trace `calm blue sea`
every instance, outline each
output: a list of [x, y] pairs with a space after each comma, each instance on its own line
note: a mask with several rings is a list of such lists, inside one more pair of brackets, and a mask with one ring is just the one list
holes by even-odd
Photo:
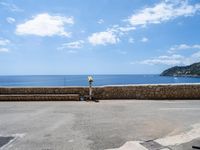
[[[87, 86], [88, 84], [87, 79], [87, 75], [36, 75], [32, 76], [0, 76], [0, 86]], [[94, 85], [96, 86], [109, 85], [113, 85], [134, 84], [153, 84], [172, 83], [200, 83], [200, 78], [184, 77], [164, 77], [157, 75], [94, 75]]]

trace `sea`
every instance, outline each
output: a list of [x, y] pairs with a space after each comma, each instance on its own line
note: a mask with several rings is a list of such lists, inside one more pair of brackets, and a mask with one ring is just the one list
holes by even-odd
[[[35, 87], [42, 86], [88, 86], [87, 75], [31, 75], [25, 76], [27, 75], [23, 76], [0, 76], [0, 86], [6, 87], [11, 86], [11, 87], [16, 86], [16, 87], [37, 86]], [[170, 77], [155, 75], [148, 75], [143, 74], [139, 75], [93, 75], [94, 80], [93, 85], [96, 86], [117, 85], [121, 85], [140, 84], [163, 84], [184, 83], [200, 83], [200, 78], [196, 77]]]

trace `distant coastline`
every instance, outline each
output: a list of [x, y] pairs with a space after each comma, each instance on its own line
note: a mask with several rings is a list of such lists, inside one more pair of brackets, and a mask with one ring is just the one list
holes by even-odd
[[168, 69], [164, 71], [159, 75], [163, 76], [167, 76], [180, 77], [191, 77], [200, 78], [200, 62], [197, 62], [199, 63], [195, 63], [187, 66], [176, 66]]
[[200, 75], [163, 75], [161, 74], [160, 76], [173, 77], [185, 77], [188, 78], [186, 77], [191, 78], [200, 78]]

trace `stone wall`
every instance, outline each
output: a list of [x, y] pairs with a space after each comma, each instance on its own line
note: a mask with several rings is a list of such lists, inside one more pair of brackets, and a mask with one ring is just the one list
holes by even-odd
[[[167, 84], [163, 85], [134, 85], [114, 86], [110, 86], [94, 87], [93, 91], [95, 99], [148, 99], [200, 99], [200, 84]], [[88, 95], [88, 91], [89, 91], [87, 87], [33, 87], [1, 87], [0, 90], [0, 95], [7, 94], [60, 94], [78, 94], [82, 96]]]
[[167, 85], [142, 85], [122, 86], [115, 86], [101, 87], [97, 87], [95, 90], [94, 94], [97, 96], [94, 96], [98, 99], [200, 99], [200, 84], [187, 84], [183, 85], [173, 84], [169, 85], [165, 84]]
[[0, 87], [0, 94], [78, 94], [83, 95], [87, 94], [89, 90], [87, 89], [89, 88], [83, 87]]

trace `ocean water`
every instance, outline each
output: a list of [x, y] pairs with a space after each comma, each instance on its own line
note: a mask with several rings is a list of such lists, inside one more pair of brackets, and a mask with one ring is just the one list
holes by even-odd
[[[88, 75], [34, 75], [32, 76], [0, 76], [0, 86], [86, 86], [88, 85], [87, 76]], [[93, 76], [94, 80], [93, 86], [114, 85], [135, 84], [155, 84], [176, 83], [200, 83], [200, 78], [186, 77], [165, 77], [157, 75], [95, 75]]]

